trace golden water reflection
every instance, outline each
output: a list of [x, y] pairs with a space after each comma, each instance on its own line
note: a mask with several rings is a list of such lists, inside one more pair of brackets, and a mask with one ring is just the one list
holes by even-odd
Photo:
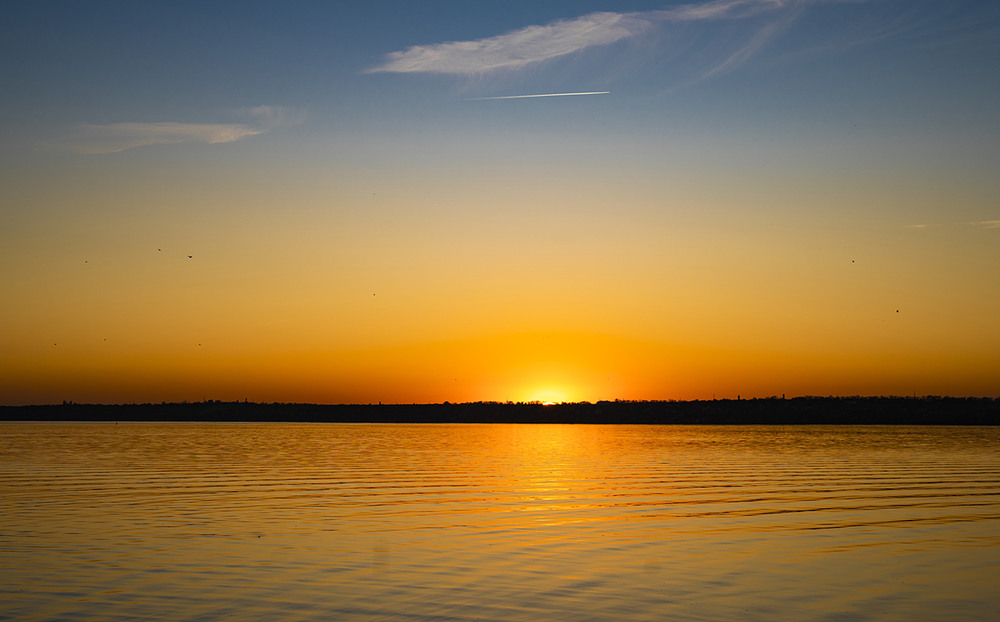
[[998, 611], [1000, 600], [993, 588], [1000, 528], [1000, 431], [989, 428], [874, 428], [525, 425], [0, 424], [0, 566], [8, 579], [0, 588], [0, 618], [105, 620], [250, 618], [294, 620], [344, 619], [563, 620], [720, 619], [986, 619]]

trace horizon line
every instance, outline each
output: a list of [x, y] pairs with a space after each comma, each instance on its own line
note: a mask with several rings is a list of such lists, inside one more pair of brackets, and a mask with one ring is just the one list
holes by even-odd
[[974, 395], [924, 394], [920, 395], [880, 394], [823, 395], [815, 394], [797, 394], [787, 397], [783, 394], [779, 396], [721, 397], [685, 399], [637, 399], [617, 398], [609, 399], [553, 402], [541, 400], [480, 400], [460, 402], [445, 401], [439, 402], [388, 402], [382, 401], [360, 402], [296, 402], [236, 400], [211, 399], [207, 398], [200, 401], [121, 402], [112, 403], [65, 400], [61, 402], [12, 404], [0, 404], [0, 408], [80, 406], [191, 406], [203, 404], [243, 404], [265, 406], [285, 405], [310, 406], [451, 406], [474, 405], [595, 405], [601, 403], [646, 403], [685, 403], [704, 402], [789, 401], [798, 399], [815, 400], [900, 400], [1000, 400], [1000, 396]]

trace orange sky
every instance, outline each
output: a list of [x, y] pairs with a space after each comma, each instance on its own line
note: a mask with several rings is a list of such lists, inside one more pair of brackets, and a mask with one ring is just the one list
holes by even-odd
[[[837, 190], [803, 218], [792, 190], [773, 192], [751, 216], [736, 209], [742, 198], [721, 183], [705, 198], [692, 188], [670, 184], [615, 190], [584, 180], [547, 192], [543, 174], [524, 170], [525, 184], [507, 193], [477, 192], [475, 179], [438, 191], [422, 180], [366, 195], [358, 182], [333, 190], [298, 188], [299, 212], [268, 211], [281, 189], [263, 182], [263, 197], [224, 195], [230, 180], [206, 181], [193, 202], [182, 188], [156, 202], [188, 205], [176, 210], [153, 206], [140, 224], [120, 214], [93, 222], [79, 214], [43, 227], [26, 227], [3, 251], [19, 267], [7, 290], [18, 303], [4, 308], [3, 394], [8, 402], [236, 399], [325, 402], [422, 402], [494, 400], [680, 399], [790, 394], [993, 394], [1000, 363], [996, 296], [985, 282], [1000, 269], [994, 230], [973, 226], [903, 227], [883, 215], [852, 214], [843, 225]], [[141, 190], [110, 185], [94, 201], [113, 213]], [[917, 188], [892, 201], [919, 201]], [[609, 194], [618, 196], [614, 209], [605, 209]]]

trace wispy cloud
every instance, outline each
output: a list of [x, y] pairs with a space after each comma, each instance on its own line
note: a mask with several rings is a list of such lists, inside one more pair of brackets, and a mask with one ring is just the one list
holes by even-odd
[[262, 105], [242, 110], [244, 114], [252, 119], [254, 127], [259, 129], [263, 132], [280, 127], [285, 127], [296, 124], [302, 121], [306, 115], [304, 110], [285, 106], [269, 105]]
[[957, 227], [970, 226], [979, 229], [1000, 229], [1000, 220], [986, 220], [982, 221], [971, 221], [966, 223], [956, 222], [947, 223], [946, 225], [938, 224], [913, 224], [905, 225], [905, 228], [912, 229], [925, 229], [938, 228], [945, 226], [952, 228]]
[[745, 18], [766, 11], [770, 11], [784, 8], [824, 2], [837, 2], [846, 0], [717, 0], [710, 2], [683, 5], [669, 9], [649, 12], [658, 19], [674, 21], [694, 21], [729, 18]]
[[252, 123], [229, 123], [125, 122], [100, 124], [82, 123], [72, 126], [59, 138], [50, 142], [49, 146], [85, 154], [100, 154], [113, 153], [148, 145], [199, 142], [209, 144], [231, 143], [249, 136], [259, 135], [272, 128], [285, 123], [297, 116], [295, 112], [279, 106], [259, 106], [242, 111], [243, 115], [252, 119]]
[[546, 25], [533, 25], [501, 35], [484, 39], [413, 46], [405, 50], [388, 54], [384, 63], [368, 69], [368, 73], [381, 72], [410, 73], [418, 72], [468, 75], [506, 68], [516, 68], [573, 53], [595, 45], [605, 45], [636, 35], [651, 24], [637, 14], [599, 12], [572, 19], [555, 21]]
[[201, 142], [212, 144], [234, 142], [244, 137], [260, 134], [262, 131], [243, 124], [206, 124], [163, 122], [142, 123], [137, 121], [123, 123], [97, 124], [86, 123], [75, 126], [69, 136], [60, 142], [68, 150], [88, 154], [112, 153], [146, 145], [170, 143]]
[[1000, 229], [1000, 220], [988, 220], [984, 221], [978, 221], [969, 223], [978, 228], [989, 229]]
[[735, 69], [747, 61], [769, 41], [770, 41], [781, 27], [785, 25], [785, 22], [773, 22], [766, 25], [756, 32], [752, 38], [744, 45], [740, 47], [731, 54], [722, 62], [709, 70], [704, 77], [725, 74]]
[[[500, 69], [514, 69], [579, 52], [591, 47], [606, 45], [638, 36], [663, 22], [689, 22], [746, 18], [765, 12], [811, 4], [838, 2], [857, 2], [865, 0], [715, 0], [710, 2], [689, 4], [663, 10], [630, 13], [598, 12], [571, 19], [558, 20], [545, 25], [532, 25], [497, 36], [476, 40], [447, 42], [415, 46], [388, 54], [382, 63], [368, 69], [366, 73], [424, 73], [474, 75]], [[719, 73], [733, 68], [747, 59], [773, 35], [777, 28], [772, 26], [761, 30], [750, 43], [733, 54], [718, 68]]]

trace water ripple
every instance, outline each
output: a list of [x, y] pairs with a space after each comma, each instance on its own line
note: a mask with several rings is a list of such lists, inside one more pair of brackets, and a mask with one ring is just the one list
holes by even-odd
[[0, 619], [55, 620], [213, 619], [227, 617], [270, 619], [569, 620], [716, 619], [734, 618], [985, 619], [1000, 613], [993, 583], [1000, 535], [1000, 430], [985, 428], [435, 425], [131, 424], [4, 424], [0, 426], [0, 566], [10, 580], [0, 588]]

